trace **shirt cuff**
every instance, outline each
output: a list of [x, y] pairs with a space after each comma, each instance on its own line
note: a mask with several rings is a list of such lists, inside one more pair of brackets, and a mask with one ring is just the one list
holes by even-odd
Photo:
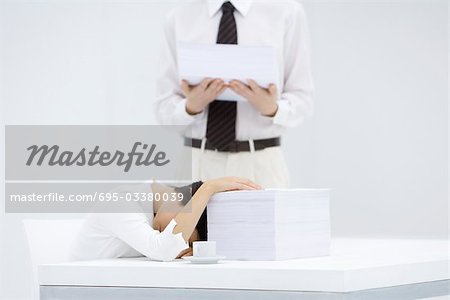
[[274, 117], [273, 118], [273, 123], [277, 125], [281, 125], [283, 126], [286, 124], [289, 117], [289, 104], [287, 100], [280, 100], [276, 103], [278, 104], [278, 109]]
[[177, 224], [173, 218], [161, 234], [161, 244], [164, 245], [162, 251], [164, 254], [161, 258], [162, 261], [170, 261], [174, 260], [179, 253], [184, 250], [188, 248], [189, 246], [184, 239], [181, 232], [173, 235], [173, 230]]
[[204, 113], [204, 111], [194, 115], [190, 115], [186, 110], [186, 107], [187, 99], [185, 98], [177, 104], [175, 108], [175, 115], [180, 116], [181, 120], [182, 123], [187, 125], [203, 117]]

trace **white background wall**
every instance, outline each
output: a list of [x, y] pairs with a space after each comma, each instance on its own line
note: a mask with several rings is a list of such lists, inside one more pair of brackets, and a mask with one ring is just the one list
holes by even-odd
[[[446, 237], [448, 232], [448, 27], [447, 1], [431, 0], [414, 1], [304, 0], [311, 27], [315, 78], [317, 90], [315, 117], [302, 127], [291, 130], [284, 140], [284, 146], [291, 171], [293, 185], [300, 187], [334, 187], [332, 203], [333, 235], [349, 235], [440, 238]], [[0, 0], [0, 89], [2, 124], [153, 124], [154, 119], [152, 115], [155, 67], [164, 14], [179, 2], [163, 0], [105, 1], [96, 0], [14, 1]], [[42, 215], [6, 215], [0, 209], [0, 299], [24, 299], [28, 297], [29, 264], [21, 220], [25, 218], [63, 218], [68, 216]], [[1, 129], [1, 158], [4, 152], [4, 133]], [[0, 198], [3, 206], [4, 185], [0, 185]]]

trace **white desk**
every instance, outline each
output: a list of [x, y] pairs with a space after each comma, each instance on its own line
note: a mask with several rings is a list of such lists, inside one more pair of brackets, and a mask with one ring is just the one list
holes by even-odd
[[274, 262], [227, 261], [214, 265], [194, 265], [182, 260], [168, 263], [150, 261], [144, 258], [78, 262], [39, 266], [39, 280], [41, 287], [41, 299], [47, 300], [54, 299], [123, 299], [125, 296], [128, 300], [149, 298], [156, 299], [202, 298], [229, 299], [309, 299], [415, 299], [438, 296], [449, 295], [449, 242], [436, 240], [333, 239], [331, 256], [326, 257]]

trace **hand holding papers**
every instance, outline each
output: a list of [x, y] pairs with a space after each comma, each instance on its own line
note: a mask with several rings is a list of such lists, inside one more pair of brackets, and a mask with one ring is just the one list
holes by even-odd
[[278, 92], [275, 84], [270, 84], [267, 89], [261, 87], [253, 80], [249, 79], [247, 85], [237, 80], [232, 80], [229, 86], [232, 91], [248, 100], [249, 103], [263, 115], [269, 117], [274, 117], [278, 109]]
[[[255, 47], [236, 45], [215, 44], [209, 45], [205, 44], [183, 43], [179, 43], [178, 48], [178, 64], [180, 79], [188, 81], [192, 85], [198, 84], [205, 78], [217, 78], [221, 79], [227, 83], [234, 79], [247, 83], [247, 79], [252, 79], [261, 87], [268, 88], [270, 84], [274, 84], [279, 85], [279, 75], [275, 48], [271, 47]], [[237, 94], [230, 89], [226, 89], [217, 99], [221, 100], [240, 101], [245, 99]]]
[[204, 78], [199, 85], [190, 85], [186, 80], [182, 80], [181, 84], [181, 88], [183, 93], [187, 100], [186, 103], [186, 111], [192, 115], [200, 113], [207, 106], [217, 98], [228, 86], [220, 79]]

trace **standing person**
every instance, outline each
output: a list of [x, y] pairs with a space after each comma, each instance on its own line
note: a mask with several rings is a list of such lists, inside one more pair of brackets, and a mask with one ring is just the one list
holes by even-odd
[[[293, 0], [197, 0], [188, 2], [173, 10], [167, 17], [165, 25], [165, 34], [157, 83], [157, 116], [160, 123], [166, 125], [185, 125], [185, 145], [192, 146], [193, 172], [193, 180], [205, 180], [222, 176], [240, 176], [248, 178], [265, 187], [287, 187], [289, 183], [288, 171], [280, 146], [280, 138], [287, 128], [297, 126], [313, 112], [313, 83], [310, 64], [309, 41], [306, 18], [302, 5]], [[282, 86], [270, 85], [267, 89], [259, 86], [250, 78], [246, 83], [236, 80], [226, 83], [221, 78], [206, 78], [199, 84], [193, 87], [184, 81], [180, 82], [177, 66], [177, 42], [233, 44], [248, 46], [271, 46], [276, 49], [281, 78]], [[215, 100], [228, 87], [248, 101], [237, 102], [221, 101]]]

